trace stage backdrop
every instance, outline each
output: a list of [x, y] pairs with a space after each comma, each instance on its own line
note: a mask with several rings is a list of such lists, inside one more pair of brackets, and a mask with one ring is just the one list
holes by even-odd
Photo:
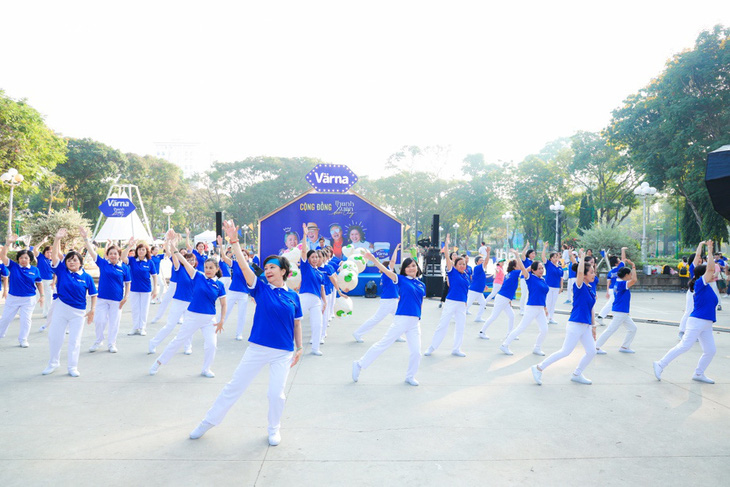
[[[297, 244], [302, 239], [302, 223], [309, 225], [308, 242], [315, 248], [320, 237], [324, 237], [326, 245], [333, 245], [336, 255], [342, 257], [342, 247], [351, 244], [357, 247], [365, 247], [382, 260], [388, 259], [397, 244], [402, 241], [402, 223], [388, 213], [354, 193], [320, 193], [311, 190], [259, 220], [259, 229], [260, 255], [262, 259], [271, 254], [278, 255]], [[364, 272], [377, 272], [375, 268], [369, 267]]]

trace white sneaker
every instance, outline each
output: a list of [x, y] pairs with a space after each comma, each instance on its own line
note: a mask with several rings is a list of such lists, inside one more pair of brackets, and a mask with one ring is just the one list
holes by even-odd
[[513, 354], [513, 353], [509, 348], [508, 346], [503, 344], [499, 348], [503, 353], [509, 356], [512, 356]]
[[489, 340], [490, 338], [482, 331], [480, 331], [479, 334], [479, 338], [482, 339]]
[[363, 340], [361, 336], [354, 333], [352, 335], [357, 343], [363, 343]]
[[139, 329], [134, 329], [128, 333], [128, 336], [139, 335]]
[[635, 352], [634, 350], [629, 348], [625, 348], [621, 347], [620, 349], [619, 347], [619, 352], [624, 353], [630, 354], [634, 354]]
[[406, 340], [403, 336], [396, 338], [396, 342], [406, 342]]
[[358, 361], [354, 361], [352, 365], [352, 378], [354, 382], [358, 382], [359, 376], [362, 369]]
[[184, 350], [184, 354], [187, 355], [191, 355], [193, 352], [191, 345], [190, 347], [188, 347]]
[[432, 354], [435, 350], [431, 347], [429, 346], [427, 350], [424, 352], [424, 356], [431, 356]]
[[29, 344], [27, 340], [22, 340], [19, 344], [20, 347], [23, 348], [28, 348], [29, 346]]
[[571, 377], [571, 381], [578, 383], [587, 385], [591, 385], [592, 381], [581, 374], [579, 375], [572, 374]]
[[236, 335], [235, 340], [237, 341], [241, 341], [243, 340], [243, 336], [241, 335]]
[[42, 375], [48, 375], [53, 373], [57, 368], [57, 366], [53, 366], [49, 365], [47, 368], [42, 371]]
[[155, 354], [156, 352], [156, 348], [151, 342], [148, 347], [148, 354]]
[[142, 336], [146, 336], [147, 334], [146, 330], [142, 329], [140, 329], [138, 334]]
[[325, 342], [324, 338], [321, 338], [319, 344], [320, 342], [320, 346], [321, 345], [325, 344]]
[[210, 370], [205, 370], [201, 372], [201, 376], [208, 378], [214, 378], [215, 376], [215, 374]]
[[69, 376], [74, 377], [79, 377], [80, 375], [79, 371], [75, 368], [71, 369], [69, 369], [68, 374]]
[[532, 353], [539, 356], [545, 356], [545, 354], [541, 349], [537, 348], [535, 349], [534, 349]]
[[540, 371], [537, 367], [537, 365], [533, 365], [531, 368], [533, 378], [538, 385], [542, 385], [542, 371]]
[[466, 357], [466, 355], [463, 351], [459, 350], [456, 350], [452, 351], [452, 353], [453, 356], [462, 357]]
[[467, 310], [466, 315], [472, 315], [472, 314], [469, 310], [468, 312]]
[[486, 320], [482, 318], [479, 317], [475, 319], [474, 322], [477, 323], [485, 322]]
[[596, 354], [599, 355], [605, 355], [608, 353], [604, 350], [599, 348], [600, 349], [596, 349]]
[[412, 386], [419, 386], [419, 382], [414, 378], [410, 377], [412, 378], [406, 378], [404, 382]]
[[653, 366], [654, 374], [657, 380], [661, 381], [661, 375], [663, 371], [663, 369], [658, 361], [653, 361]]
[[716, 382], [712, 379], [707, 377], [703, 374], [701, 375], [694, 375], [692, 379], [693, 380], [699, 382], [710, 384], [714, 384]]
[[101, 346], [101, 344], [99, 343], [95, 343], [89, 348], [89, 352], [92, 353], [98, 351]]
[[324, 355], [323, 354], [320, 350], [312, 350], [311, 353], [311, 355], [320, 356]]
[[192, 439], [198, 439], [203, 436], [206, 432], [214, 426], [214, 425], [206, 421], [203, 421], [190, 433], [189, 438]]
[[117, 353], [118, 351], [118, 350], [115, 344], [111, 344], [108, 349], [109, 353]]
[[156, 375], [159, 369], [161, 364], [157, 361], [156, 360], [149, 370], [149, 375], [153, 375], [152, 376]]
[[281, 441], [281, 437], [280, 432], [277, 431], [277, 432], [268, 436], [268, 441], [270, 446], [277, 446], [279, 445]]
[[553, 320], [549, 320], [548, 323], [550, 325], [554, 325], [559, 323]]

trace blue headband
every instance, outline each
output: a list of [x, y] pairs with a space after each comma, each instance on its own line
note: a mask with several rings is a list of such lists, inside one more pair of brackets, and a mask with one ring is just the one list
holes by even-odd
[[277, 258], [275, 257], [271, 257], [264, 262], [264, 266], [269, 263], [273, 263], [278, 266], [278, 267], [283, 268], [281, 261]]

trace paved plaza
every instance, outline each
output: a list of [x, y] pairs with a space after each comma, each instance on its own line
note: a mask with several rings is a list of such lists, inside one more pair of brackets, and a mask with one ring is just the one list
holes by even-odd
[[[464, 346], [466, 359], [450, 355], [453, 325], [441, 348], [421, 362], [418, 388], [404, 384], [408, 345], [397, 342], [353, 383], [350, 365], [381, 337], [390, 323], [382, 322], [358, 345], [350, 333], [376, 310], [378, 299], [354, 298], [354, 316], [332, 321], [322, 358], [305, 354], [289, 376], [280, 446], [270, 447], [267, 442], [267, 371], [263, 371], [221, 424], [196, 441], [187, 438], [231, 376], [247, 344], [234, 340], [234, 325], [230, 322], [219, 339], [213, 379], [201, 378], [202, 335], [195, 335], [193, 356], [178, 354], [154, 376], [147, 375], [155, 356], [146, 354], [148, 341], [162, 324], [148, 325], [148, 336], [126, 336], [132, 324], [128, 308], [123, 315], [117, 354], [87, 351], [93, 340], [93, 326], [84, 329], [78, 379], [65, 374], [66, 354], [63, 348], [60, 368], [50, 376], [40, 375], [48, 360], [48, 335], [38, 331], [42, 318], [36, 313], [28, 349], [17, 347], [17, 318], [0, 344], [0, 486], [69, 485], [255, 485], [259, 486], [524, 485], [725, 485], [730, 474], [730, 333], [715, 332], [718, 351], [706, 374], [718, 382], [710, 386], [690, 380], [700, 354], [699, 344], [666, 368], [661, 383], [654, 378], [651, 364], [677, 343], [677, 327], [640, 321], [632, 355], [617, 353], [624, 331], [617, 332], [604, 347], [609, 355], [597, 356], [584, 373], [595, 382], [588, 387], [568, 380], [582, 353], [581, 349], [544, 371], [542, 387], [534, 383], [529, 368], [541, 359], [531, 354], [538, 327], [533, 323], [511, 347], [515, 356], [505, 356], [497, 348], [507, 329], [503, 316], [487, 330], [492, 340], [479, 340], [474, 315], [468, 316]], [[667, 323], [680, 320], [685, 295], [677, 293], [634, 293], [632, 307], [635, 318], [652, 318]], [[437, 300], [427, 300], [423, 307], [421, 350], [428, 346], [440, 315]], [[542, 348], [549, 354], [561, 347], [567, 315], [559, 314]], [[718, 325], [729, 326], [730, 310], [718, 312]]]

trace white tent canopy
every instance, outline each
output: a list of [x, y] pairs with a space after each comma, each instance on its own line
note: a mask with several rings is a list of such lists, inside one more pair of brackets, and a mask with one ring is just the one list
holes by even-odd
[[138, 240], [143, 240], [147, 242], [152, 242], [152, 238], [145, 228], [135, 210], [131, 214], [126, 217], [122, 218], [117, 217], [113, 218], [107, 218], [99, 231], [94, 238], [98, 243], [106, 240], [117, 240], [126, 241], [132, 237]]
[[192, 246], [199, 242], [211, 243], [216, 241], [216, 234], [213, 230], [209, 230], [194, 236], [194, 242], [191, 242]]

